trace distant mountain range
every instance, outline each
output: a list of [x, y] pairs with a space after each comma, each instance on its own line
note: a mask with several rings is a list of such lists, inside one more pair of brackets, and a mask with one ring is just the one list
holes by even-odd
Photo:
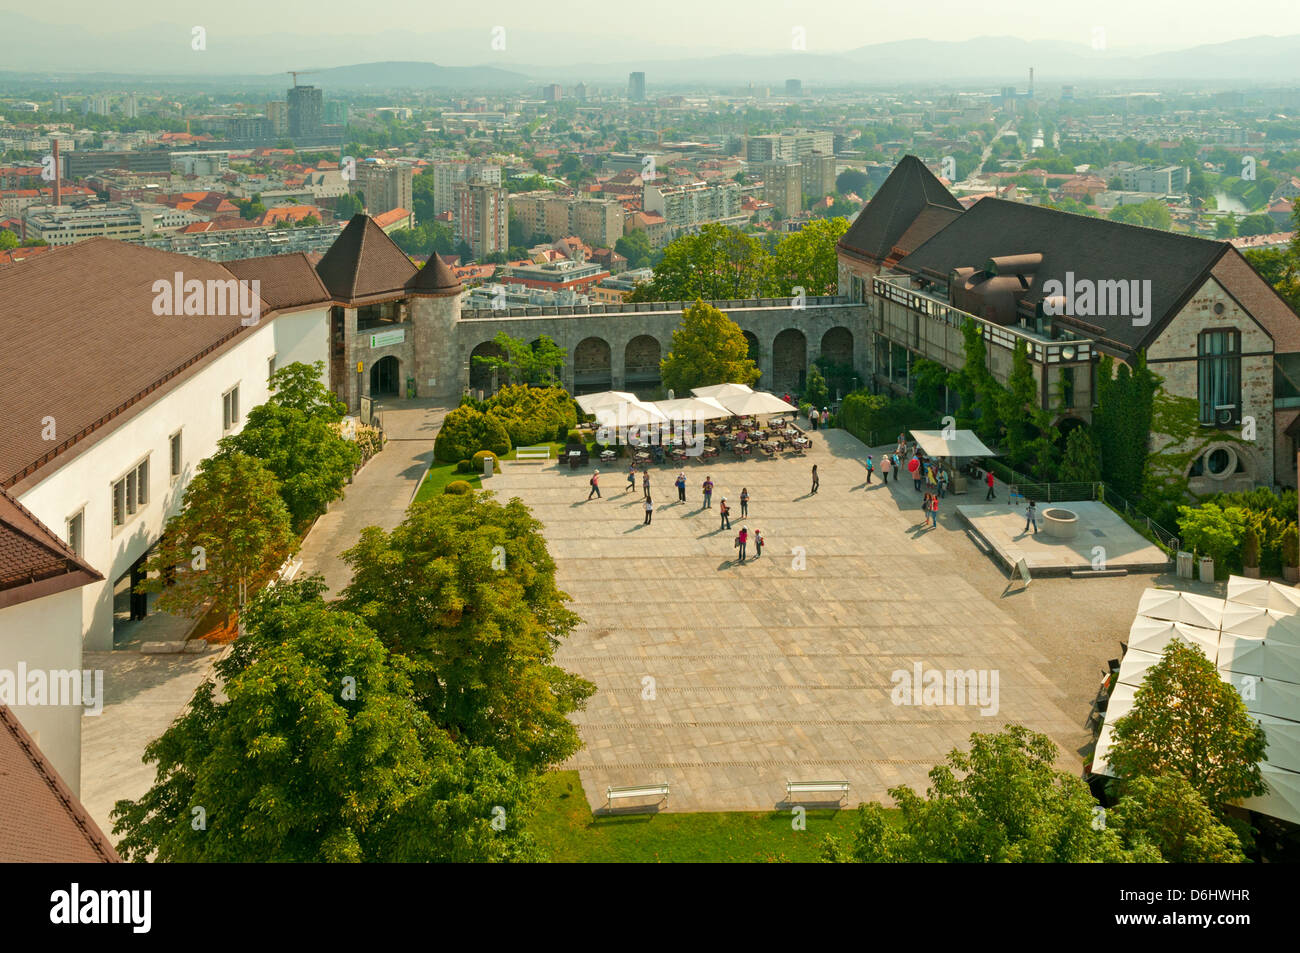
[[47, 24], [19, 14], [5, 13], [6, 50], [0, 76], [10, 84], [22, 79], [114, 82], [135, 78], [274, 89], [290, 84], [282, 70], [317, 67], [302, 81], [333, 89], [509, 89], [552, 83], [626, 84], [628, 71], [645, 70], [650, 91], [701, 84], [742, 87], [750, 83], [774, 86], [796, 77], [810, 87], [873, 85], [1025, 84], [1030, 66], [1044, 89], [1055, 83], [1300, 84], [1300, 35], [1254, 37], [1166, 52], [1140, 54], [1092, 49], [1086, 42], [1028, 41], [1007, 37], [976, 37], [961, 41], [905, 40], [873, 44], [837, 53], [692, 51], [679, 46], [657, 46], [627, 33], [596, 37], [511, 29], [497, 38], [487, 30], [453, 29], [434, 34], [395, 30], [372, 34], [264, 34], [247, 36], [205, 35], [202, 49], [196, 49], [191, 27], [158, 23], [107, 34], [74, 22]]

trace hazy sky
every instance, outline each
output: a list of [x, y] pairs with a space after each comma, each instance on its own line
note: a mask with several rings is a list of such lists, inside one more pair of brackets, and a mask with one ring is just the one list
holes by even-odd
[[1094, 27], [1104, 28], [1109, 49], [1135, 52], [1178, 48], [1266, 34], [1281, 35], [1300, 33], [1300, 0], [1255, 0], [1235, 7], [1220, 0], [917, 0], [819, 0], [661, 0], [607, 4], [540, 3], [535, 0], [493, 0], [471, 4], [416, 0], [381, 0], [372, 4], [349, 0], [220, 0], [112, 0], [62, 0], [54, 7], [43, 7], [24, 0], [0, 0], [0, 13], [13, 12], [48, 22], [75, 23], [108, 37], [116, 30], [159, 23], [194, 23], [222, 33], [368, 34], [397, 29], [419, 33], [482, 28], [485, 39], [492, 27], [596, 36], [613, 33], [641, 38], [646, 44], [717, 51], [789, 50], [792, 27], [804, 28], [808, 52], [833, 52], [885, 41], [921, 38], [959, 40], [977, 36], [1014, 36], [1030, 40], [1061, 40], [1090, 45]]

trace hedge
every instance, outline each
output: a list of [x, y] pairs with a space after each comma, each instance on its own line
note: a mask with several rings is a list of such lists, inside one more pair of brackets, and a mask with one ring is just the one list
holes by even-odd
[[916, 429], [938, 429], [940, 422], [937, 415], [926, 411], [909, 399], [892, 399], [886, 396], [857, 392], [844, 397], [835, 423], [870, 446], [874, 432], [876, 443], [892, 443], [898, 432]]
[[528, 446], [550, 442], [561, 430], [575, 426], [577, 422], [577, 409], [571, 396], [561, 387], [540, 387], [518, 384], [502, 388], [487, 402], [486, 412], [502, 424], [513, 446]]
[[471, 472], [479, 473], [483, 473], [483, 463], [484, 459], [491, 458], [493, 461], [493, 473], [500, 473], [501, 469], [499, 458], [497, 455], [488, 450], [480, 450], [473, 455], [471, 467]]
[[469, 406], [459, 406], [446, 415], [435, 442], [435, 459], [445, 463], [456, 463], [471, 456], [479, 450], [490, 450], [499, 457], [509, 452], [512, 446], [508, 435], [501, 421], [493, 415], [483, 413]]
[[473, 487], [468, 481], [456, 480], [448, 483], [444, 488], [444, 494], [461, 495], [471, 494]]

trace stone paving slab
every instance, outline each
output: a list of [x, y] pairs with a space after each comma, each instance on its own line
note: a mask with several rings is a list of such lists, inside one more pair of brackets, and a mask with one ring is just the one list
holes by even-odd
[[[887, 788], [903, 783], [924, 791], [927, 771], [976, 731], [988, 732], [1014, 721], [1047, 733], [1063, 746], [1062, 769], [1078, 770], [1071, 749], [1079, 727], [1064, 713], [1065, 691], [1049, 677], [1052, 663], [995, 596], [967, 579], [974, 548], [960, 532], [924, 530], [911, 485], [865, 483], [862, 445], [842, 431], [823, 431], [805, 458], [696, 461], [652, 469], [653, 523], [643, 527], [642, 493], [625, 489], [625, 470], [602, 470], [602, 498], [586, 502], [590, 471], [508, 464], [484, 484], [502, 499], [519, 496], [543, 523], [561, 588], [570, 594], [583, 623], [557, 653], [558, 662], [599, 686], [585, 710], [574, 717], [586, 746], [565, 765], [579, 770], [592, 808], [605, 806], [605, 787], [665, 780], [673, 786], [668, 811], [767, 810], [784, 802], [786, 780], [848, 779], [853, 785], [846, 803], [888, 799]], [[982, 715], [977, 704], [895, 705], [893, 673], [912, 672], [916, 662], [931, 668], [998, 672], [997, 711]], [[741, 525], [761, 530], [767, 542], [761, 559], [737, 563], [733, 540]], [[713, 510], [702, 510], [699, 486], [708, 472], [716, 484]], [[719, 530], [717, 503], [725, 495], [734, 506], [731, 530]], [[688, 477], [688, 502], [678, 503], [672, 482], [682, 468]], [[741, 487], [751, 494], [749, 518], [738, 517]], [[818, 464], [821, 489], [809, 494], [811, 464]], [[956, 518], [951, 497], [942, 517]]]
[[1129, 527], [1119, 515], [1102, 503], [1093, 501], [1059, 503], [1079, 516], [1078, 534], [1072, 539], [1062, 539], [1044, 533], [1043, 510], [1059, 504], [1042, 504], [1038, 507], [1038, 533], [1025, 533], [1025, 509], [1023, 505], [1011, 506], [1004, 503], [981, 503], [958, 505], [957, 512], [993, 549], [1008, 572], [1023, 558], [1032, 572], [1059, 574], [1094, 568], [1094, 546], [1104, 548], [1105, 569], [1124, 569], [1136, 572], [1157, 572], [1168, 568], [1170, 561], [1163, 551]]

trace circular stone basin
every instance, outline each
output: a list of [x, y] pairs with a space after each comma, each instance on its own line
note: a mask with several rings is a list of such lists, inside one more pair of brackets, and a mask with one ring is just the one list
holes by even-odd
[[1052, 507], [1043, 511], [1042, 516], [1047, 534], [1057, 538], [1068, 539], [1075, 538], [1078, 530], [1078, 515], [1072, 511], [1058, 507]]

